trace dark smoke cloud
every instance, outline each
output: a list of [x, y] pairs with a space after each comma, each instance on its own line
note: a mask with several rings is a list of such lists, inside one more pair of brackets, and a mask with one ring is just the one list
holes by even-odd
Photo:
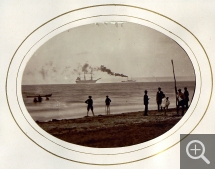
[[100, 71], [108, 73], [109, 75], [113, 75], [114, 76], [116, 74], [109, 69], [102, 65], [101, 65], [99, 69]]
[[88, 71], [89, 64], [87, 63], [85, 63], [82, 68], [82, 72], [83, 72], [87, 73]]
[[90, 66], [88, 63], [86, 63], [83, 65], [79, 64], [77, 68], [72, 70], [74, 71], [71, 73], [76, 73], [81, 74], [81, 72], [87, 73], [95, 71], [98, 71], [98, 68]]
[[127, 77], [129, 76], [127, 76], [119, 73], [115, 73], [113, 72], [108, 68], [107, 68], [103, 65], [102, 65], [99, 67], [93, 67], [91, 66], [87, 63], [86, 63], [83, 65], [79, 64], [77, 69], [75, 69], [74, 68], [73, 73], [78, 73], [80, 76], [81, 72], [87, 73], [95, 71], [100, 71], [105, 72], [110, 75], [112, 76]]
[[102, 65], [101, 65], [99, 69], [100, 71], [108, 73], [109, 75], [116, 76], [125, 77], [129, 77], [127, 76], [119, 73], [115, 73], [113, 72], [109, 69]]
[[115, 76], [125, 77], [129, 77], [127, 76], [122, 74], [116, 73], [115, 72]]

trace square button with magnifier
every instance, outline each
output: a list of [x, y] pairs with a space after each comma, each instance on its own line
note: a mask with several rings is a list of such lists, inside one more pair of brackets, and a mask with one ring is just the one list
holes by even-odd
[[213, 134], [191, 134], [185, 135], [187, 134], [181, 134], [180, 137], [180, 169], [192, 169], [190, 168], [197, 169], [215, 169], [215, 135]]

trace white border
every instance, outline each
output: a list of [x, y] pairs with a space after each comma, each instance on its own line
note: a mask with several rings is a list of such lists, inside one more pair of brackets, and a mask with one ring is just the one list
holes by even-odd
[[[66, 14], [49, 22], [41, 27], [28, 37], [20, 47], [13, 58], [9, 71], [7, 81], [7, 92], [8, 100], [11, 111], [12, 114], [19, 126], [29, 138], [47, 151], [62, 158], [83, 163], [94, 164], [115, 164], [126, 163], [139, 160], [144, 159], [159, 153], [167, 149], [175, 144], [179, 141], [179, 134], [191, 132], [203, 117], [208, 105], [212, 88], [207, 84], [212, 84], [211, 79], [207, 77], [211, 72], [207, 57], [201, 46], [195, 37], [185, 29], [172, 21], [158, 14], [146, 10], [123, 6], [101, 6], [99, 7], [88, 8]], [[193, 64], [196, 75], [196, 89], [192, 104], [188, 111], [181, 121], [166, 133], [159, 137], [145, 143], [124, 148], [104, 149], [88, 148], [67, 143], [61, 140], [57, 139], [40, 129], [32, 119], [26, 109], [22, 100], [21, 91], [21, 80], [23, 71], [27, 62], [35, 50], [50, 38], [61, 32], [70, 28], [91, 23], [99, 22], [103, 22], [105, 21], [121, 21], [132, 22], [148, 26], [165, 34], [173, 39], [182, 46], [189, 56]], [[74, 22], [54, 31], [52, 30], [66, 23], [83, 18], [91, 17], [95, 15], [95, 17]], [[174, 132], [172, 136], [165, 140], [163, 139]], [[154, 23], [166, 29], [166, 31], [153, 24]], [[149, 147], [148, 146], [158, 141], [159, 143]], [[206, 91], [204, 95], [200, 95], [202, 90]], [[20, 71], [16, 82], [16, 79], [18, 70]], [[103, 16], [97, 17], [100, 15], [113, 15], [111, 16]], [[128, 16], [138, 17], [141, 19], [134, 18]], [[23, 115], [20, 109], [18, 103], [20, 104]], [[39, 40], [40, 40], [34, 47], [33, 45]], [[123, 15], [123, 12], [125, 16], [115, 16], [118, 15]], [[147, 20], [151, 22], [148, 22], [140, 19]], [[39, 133], [32, 129], [35, 128]], [[45, 36], [44, 39], [39, 39]], [[48, 32], [52, 32], [51, 33], [47, 35]], [[20, 69], [19, 66], [22, 61]], [[184, 122], [185, 124], [181, 127]], [[72, 151], [67, 149], [72, 149]]]

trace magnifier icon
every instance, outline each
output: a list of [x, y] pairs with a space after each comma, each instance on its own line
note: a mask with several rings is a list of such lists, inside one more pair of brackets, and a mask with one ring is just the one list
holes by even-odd
[[[189, 142], [186, 147], [186, 152], [188, 156], [192, 159], [198, 159], [202, 158], [207, 164], [210, 164], [210, 161], [204, 156], [205, 152], [205, 147], [203, 143], [201, 141], [197, 140], [193, 140]], [[190, 151], [195, 151], [195, 155], [197, 151], [201, 151], [201, 154], [197, 156], [194, 156], [190, 154]], [[194, 149], [190, 148], [191, 144], [193, 144], [195, 143], [197, 143], [201, 145], [201, 148], [197, 148], [196, 145], [197, 144], [195, 144], [195, 148]]]

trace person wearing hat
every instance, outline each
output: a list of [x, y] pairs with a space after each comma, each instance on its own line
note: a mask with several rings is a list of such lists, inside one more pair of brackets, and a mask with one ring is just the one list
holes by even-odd
[[107, 115], [111, 114], [110, 113], [110, 106], [111, 98], [110, 100], [109, 96], [106, 96], [106, 101], [105, 99], [106, 107], [105, 107]]
[[165, 97], [163, 92], [162, 92], [160, 87], [159, 86], [156, 96], [156, 100], [158, 108], [158, 111], [160, 111], [162, 102], [162, 99]]
[[95, 116], [93, 110], [93, 103], [92, 96], [89, 96], [89, 99], [86, 100], [85, 103], [88, 104], [87, 109], [87, 117], [88, 115], [89, 110], [91, 110], [93, 115], [94, 116]]
[[149, 99], [147, 93], [149, 91], [145, 90], [144, 92], [145, 94], [143, 100], [145, 107], [144, 116], [148, 116], [148, 109]]
[[179, 115], [179, 111], [180, 105], [182, 108], [182, 117], [184, 114], [184, 103], [185, 97], [183, 93], [182, 94], [181, 89], [178, 89], [177, 98], [178, 103], [177, 106], [177, 115]]

